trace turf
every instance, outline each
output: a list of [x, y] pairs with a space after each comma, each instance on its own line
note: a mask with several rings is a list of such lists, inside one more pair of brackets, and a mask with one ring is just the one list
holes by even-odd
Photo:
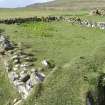
[[[40, 96], [36, 97], [37, 89], [35, 88], [31, 96], [24, 105], [77, 105], [84, 105], [85, 103], [85, 99], [86, 93], [89, 89], [90, 88], [94, 88], [96, 82], [96, 78], [99, 74], [100, 70], [104, 70], [100, 67], [103, 66], [104, 59], [104, 47], [102, 47], [105, 43], [105, 34], [104, 36], [105, 30], [103, 30], [92, 28], [82, 27], [78, 25], [72, 25], [68, 23], [64, 22], [51, 22], [47, 23], [39, 22], [40, 23], [34, 22], [36, 23], [27, 23], [19, 25], [7, 25], [1, 24], [0, 27], [1, 29], [5, 29], [5, 34], [7, 34], [10, 38], [12, 40], [16, 43], [22, 42], [27, 47], [29, 48], [26, 50], [34, 54], [38, 60], [35, 62], [36, 66], [37, 67], [41, 67], [40, 63], [43, 58], [47, 58], [53, 60], [55, 60], [54, 61], [58, 68], [53, 71], [45, 81], [42, 85], [41, 94]], [[16, 95], [15, 91], [11, 91], [12, 88], [8, 82], [7, 78], [5, 78], [0, 80], [3, 85], [4, 83], [4, 86], [1, 85], [0, 88], [3, 88], [4, 92], [6, 89], [8, 95], [5, 96], [5, 95], [0, 98], [4, 101], [0, 101], [3, 104], [1, 105], [5, 105], [5, 99], [7, 100], [6, 103], [7, 102], [11, 99], [13, 99], [9, 97], [14, 97], [14, 93]], [[90, 78], [88, 82], [84, 81], [84, 76], [86, 75]], [[100, 49], [98, 50], [94, 50], [98, 48]], [[82, 57], [83, 59], [79, 58]]]

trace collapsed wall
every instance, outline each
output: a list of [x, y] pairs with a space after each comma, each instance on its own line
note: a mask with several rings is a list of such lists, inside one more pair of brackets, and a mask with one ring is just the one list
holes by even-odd
[[[27, 98], [30, 94], [31, 93], [34, 86], [43, 82], [46, 76], [45, 75], [43, 72], [38, 70], [38, 68], [36, 68], [34, 64], [35, 60], [35, 58], [33, 54], [31, 54], [24, 52], [24, 50], [19, 48], [19, 47], [13, 44], [9, 39], [9, 38], [1, 34], [0, 35], [0, 56], [2, 60], [6, 71], [11, 84], [13, 84], [13, 85], [17, 90], [20, 94], [22, 99], [17, 102], [18, 103]], [[48, 61], [44, 59], [42, 62], [42, 65], [46, 68], [50, 66]]]
[[82, 19], [78, 17], [74, 17], [70, 18], [64, 18], [63, 20], [67, 22], [73, 24], [71, 25], [77, 24], [84, 27], [96, 28], [101, 29], [105, 29], [105, 22], [99, 22], [85, 19]]

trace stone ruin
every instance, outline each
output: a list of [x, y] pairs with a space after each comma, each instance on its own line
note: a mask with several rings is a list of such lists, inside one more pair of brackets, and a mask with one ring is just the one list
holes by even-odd
[[91, 11], [90, 14], [91, 15], [98, 16], [96, 15], [101, 16], [105, 16], [105, 9], [95, 9]]
[[[21, 100], [17, 101], [14, 105], [18, 105], [18, 103], [22, 102], [22, 100], [27, 98], [30, 94], [32, 90], [35, 85], [43, 82], [46, 76], [45, 75], [42, 71], [40, 71], [36, 68], [35, 68], [34, 64], [35, 60], [33, 55], [31, 54], [26, 53], [21, 49], [20, 49], [12, 43], [11, 43], [7, 37], [1, 34], [0, 35], [0, 48], [2, 53], [1, 54], [1, 59], [4, 63], [4, 66], [11, 84], [13, 84], [13, 85], [17, 90], [20, 94], [21, 96]], [[44, 59], [41, 63], [43, 66], [44, 67], [46, 68], [51, 66], [49, 62], [47, 61], [49, 60]]]

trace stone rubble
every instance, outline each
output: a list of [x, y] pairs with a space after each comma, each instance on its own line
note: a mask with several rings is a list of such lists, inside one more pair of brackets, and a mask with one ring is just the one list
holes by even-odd
[[[15, 51], [16, 49], [13, 45], [9, 40], [8, 38], [3, 35], [0, 35], [0, 48], [4, 50], [5, 51], [5, 55], [2, 55], [1, 53], [1, 57], [3, 60], [5, 69], [8, 74], [8, 77], [10, 81], [18, 91], [20, 94], [22, 98], [22, 100], [27, 98], [31, 92], [34, 86], [35, 85], [39, 83], [43, 82], [46, 76], [45, 75], [42, 71], [40, 71], [36, 68], [35, 68], [33, 59], [34, 59], [30, 54], [24, 53], [19, 48], [18, 51]], [[45, 67], [49, 66], [48, 62], [45, 58], [42, 62], [42, 65], [46, 66]], [[19, 105], [17, 104], [21, 102], [21, 100], [20, 100], [15, 103], [13, 104], [15, 105]]]
[[8, 50], [13, 49], [13, 45], [12, 44], [8, 39], [9, 38], [7, 38], [2, 35], [0, 35], [0, 45], [1, 49]]
[[82, 19], [77, 17], [69, 18], [70, 17], [67, 18], [67, 17], [62, 20], [72, 24], [78, 24], [82, 26], [94, 28], [105, 29], [105, 22], [100, 22], [92, 21], [84, 19]]
[[102, 9], [97, 9], [99, 8], [93, 10], [88, 14], [95, 16], [105, 16], [105, 9], [104, 8]]

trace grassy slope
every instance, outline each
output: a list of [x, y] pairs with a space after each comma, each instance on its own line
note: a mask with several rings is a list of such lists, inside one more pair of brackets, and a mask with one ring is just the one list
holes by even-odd
[[[98, 29], [81, 27], [77, 25], [71, 25], [67, 23], [63, 22], [54, 22], [50, 23], [37, 23], [33, 24], [33, 23], [18, 25], [0, 25], [0, 28], [2, 28], [6, 30], [6, 34], [8, 34], [12, 40], [18, 43], [19, 42], [23, 42], [26, 44], [31, 46], [32, 47], [27, 50], [34, 53], [38, 59], [37, 63], [36, 61], [36, 66], [41, 66], [39, 63], [44, 57], [49, 58], [54, 60], [57, 66], [60, 66], [67, 65], [63, 68], [59, 68], [53, 73], [52, 73], [44, 83], [44, 89], [41, 96], [36, 99], [35, 96], [34, 91], [33, 93], [34, 97], [33, 95], [25, 104], [26, 105], [35, 105], [35, 102], [37, 102], [37, 105], [84, 105], [85, 101], [85, 97], [84, 99], [85, 94], [89, 87], [88, 83], [83, 80], [83, 75], [85, 74], [91, 76], [92, 74], [92, 77], [97, 76], [97, 71], [95, 74], [93, 68], [88, 70], [88, 66], [89, 68], [91, 66], [87, 63], [95, 65], [93, 61], [95, 57], [90, 53], [93, 53], [95, 48], [103, 46], [105, 43], [105, 34], [104, 36], [105, 30], [100, 30]], [[96, 55], [97, 61], [103, 61], [102, 59], [104, 55], [104, 53], [103, 53], [99, 50], [98, 54], [99, 58], [97, 58], [97, 53]], [[92, 59], [91, 57], [86, 57], [86, 59], [81, 61], [82, 60], [77, 57], [81, 56], [85, 56], [83, 55], [92, 55]], [[79, 66], [78, 68], [78, 64], [74, 62], [78, 62]], [[79, 60], [74, 60], [76, 58]], [[101, 58], [100, 54], [101, 55], [103, 56]], [[14, 95], [10, 95], [11, 97]], [[9, 89], [8, 90], [10, 93]], [[4, 101], [3, 97], [2, 98]]]
[[83, 9], [82, 10], [86, 9], [87, 11], [87, 9], [100, 8], [104, 8], [105, 6], [105, 0], [57, 0], [43, 4], [37, 4], [29, 6], [30, 7], [42, 8], [46, 9], [59, 10], [76, 10], [81, 9], [79, 10]]

